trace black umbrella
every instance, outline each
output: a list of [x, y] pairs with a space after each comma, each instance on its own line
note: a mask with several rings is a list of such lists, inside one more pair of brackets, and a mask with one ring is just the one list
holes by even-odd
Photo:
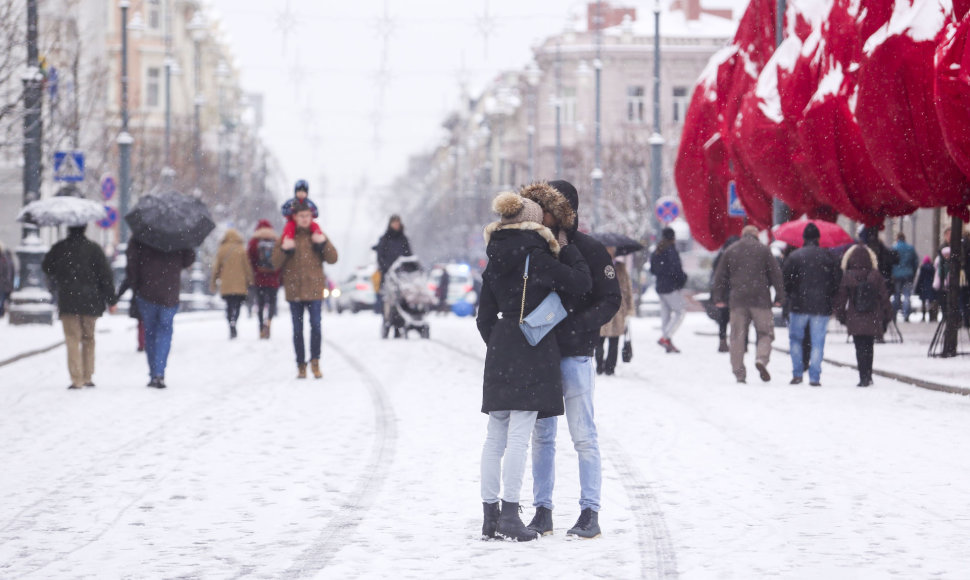
[[604, 232], [600, 233], [592, 233], [592, 237], [607, 247], [616, 247], [616, 256], [621, 256], [633, 253], [644, 249], [643, 245], [631, 238], [622, 234], [611, 232]]
[[215, 227], [208, 208], [201, 200], [175, 191], [169, 191], [141, 197], [135, 207], [125, 217], [135, 239], [147, 245], [166, 252], [198, 247]]

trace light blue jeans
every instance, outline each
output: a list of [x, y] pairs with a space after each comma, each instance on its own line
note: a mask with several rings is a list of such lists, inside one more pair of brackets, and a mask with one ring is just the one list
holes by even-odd
[[905, 278], [893, 278], [894, 292], [892, 298], [892, 303], [894, 314], [902, 308], [904, 320], [908, 320], [911, 310], [911, 296], [913, 288], [913, 280]]
[[790, 349], [794, 377], [802, 377], [804, 372], [803, 363], [804, 354], [803, 349], [803, 341], [807, 327], [810, 333], [811, 351], [809, 362], [809, 381], [814, 382], [820, 382], [821, 368], [828, 322], [830, 317], [825, 315], [818, 315], [794, 313], [789, 313], [789, 327]]
[[[581, 492], [580, 509], [590, 508], [598, 512], [600, 508], [601, 486], [601, 460], [595, 424], [593, 403], [595, 367], [592, 357], [567, 357], [562, 359], [560, 365], [562, 376], [566, 418], [574, 447], [578, 455]], [[557, 416], [537, 420], [533, 434], [533, 450], [532, 454], [534, 487], [534, 506], [553, 509], [552, 497], [555, 481], [555, 442], [557, 431]]]
[[530, 436], [536, 421], [537, 411], [491, 411], [489, 415], [486, 437], [481, 456], [481, 495], [483, 503], [496, 503], [500, 497], [504, 502], [518, 503], [524, 475]]

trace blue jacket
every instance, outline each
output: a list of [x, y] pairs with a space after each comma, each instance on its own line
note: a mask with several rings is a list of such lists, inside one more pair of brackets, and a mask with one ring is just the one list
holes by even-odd
[[899, 257], [899, 261], [892, 267], [892, 277], [895, 279], [902, 279], [911, 280], [915, 277], [919, 264], [918, 256], [913, 246], [903, 241], [898, 241], [893, 247]]

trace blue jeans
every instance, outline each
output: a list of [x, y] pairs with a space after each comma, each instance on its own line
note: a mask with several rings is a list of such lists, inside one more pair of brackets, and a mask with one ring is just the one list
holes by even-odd
[[491, 411], [489, 415], [486, 437], [481, 456], [481, 494], [483, 503], [496, 503], [501, 492], [503, 502], [518, 503], [525, 469], [529, 440], [537, 415], [537, 411]]
[[[595, 368], [592, 357], [567, 357], [562, 359], [560, 365], [562, 376], [566, 418], [574, 447], [578, 455], [581, 492], [579, 504], [582, 509], [600, 510], [601, 484], [601, 461], [595, 424], [593, 403]], [[533, 434], [533, 450], [532, 454], [534, 487], [534, 506], [553, 509], [552, 496], [555, 480], [555, 442], [557, 431], [557, 416], [537, 420]]]
[[[893, 278], [894, 290], [892, 299], [892, 303], [894, 314], [902, 309], [904, 319], [908, 320], [911, 309], [910, 301], [913, 288], [913, 280], [905, 278]], [[904, 301], [900, 304], [901, 296]]]
[[310, 330], [310, 360], [320, 359], [321, 349], [321, 312], [322, 300], [315, 300], [311, 301], [289, 301], [291, 313], [293, 330], [293, 340], [297, 364], [302, 365], [307, 362], [305, 350], [303, 324], [304, 310], [308, 311]]
[[810, 333], [811, 347], [811, 353], [809, 361], [809, 381], [814, 382], [820, 382], [821, 367], [824, 351], [824, 345], [830, 316], [796, 313], [789, 314], [789, 328], [790, 350], [794, 377], [802, 377], [804, 372], [803, 363], [803, 341], [807, 327]]
[[151, 378], [164, 377], [171, 345], [174, 317], [178, 310], [178, 306], [165, 306], [151, 302], [140, 297], [135, 297], [145, 332], [145, 351], [147, 356]]

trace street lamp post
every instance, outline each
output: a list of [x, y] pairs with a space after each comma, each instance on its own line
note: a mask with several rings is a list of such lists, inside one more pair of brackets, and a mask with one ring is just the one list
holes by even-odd
[[201, 107], [204, 101], [201, 89], [201, 43], [205, 36], [205, 22], [201, 12], [196, 12], [187, 26], [194, 44], [194, 128], [193, 159], [194, 163], [196, 187], [198, 187], [201, 178], [202, 168], [201, 123]]
[[660, 16], [661, 8], [659, 0], [655, 1], [654, 8], [654, 63], [653, 86], [653, 120], [654, 130], [649, 139], [651, 151], [651, 185], [650, 189], [651, 205], [651, 212], [655, 235], [659, 237], [660, 229], [660, 222], [655, 210], [656, 204], [662, 194], [662, 150], [665, 143], [661, 130], [660, 87]]
[[594, 203], [593, 222], [592, 226], [594, 230], [600, 225], [600, 219], [603, 173], [601, 166], [601, 94], [602, 90], [601, 79], [602, 65], [601, 54], [603, 21], [601, 12], [602, 0], [597, 0], [596, 7], [596, 57], [594, 61], [595, 79], [595, 120], [594, 167], [591, 173], [591, 177], [593, 185]]
[[128, 212], [131, 191], [130, 162], [131, 146], [133, 142], [133, 138], [129, 132], [128, 91], [128, 19], [127, 15], [130, 4], [129, 0], [121, 0], [119, 4], [121, 11], [121, 19], [120, 23], [121, 33], [121, 104], [122, 125], [116, 141], [119, 147], [120, 168], [119, 173], [120, 190], [119, 207], [121, 217], [120, 224], [120, 243], [128, 243], [128, 227], [124, 217]]
[[538, 85], [540, 81], [540, 71], [535, 64], [530, 64], [526, 72], [526, 79], [529, 86], [527, 139], [528, 157], [528, 170], [530, 182], [535, 181], [535, 149], [537, 117], [537, 102], [536, 93]]
[[173, 184], [165, 182], [171, 178], [172, 169], [171, 148], [171, 79], [173, 72], [174, 59], [172, 53], [171, 8], [169, 4], [170, 0], [166, 0], [164, 4], [165, 50], [165, 93], [164, 97], [165, 101], [165, 169], [163, 177], [163, 185], [170, 186]]
[[[23, 150], [24, 163], [23, 178], [23, 205], [39, 199], [40, 194], [42, 165], [41, 161], [42, 153], [42, 90], [43, 78], [39, 68], [38, 39], [38, 11], [37, 0], [28, 0], [27, 5], [27, 68], [22, 79], [24, 86], [24, 106], [25, 110], [23, 130], [24, 139]], [[22, 239], [27, 237], [31, 231], [36, 231], [36, 227], [30, 224], [25, 224], [22, 229]]]

